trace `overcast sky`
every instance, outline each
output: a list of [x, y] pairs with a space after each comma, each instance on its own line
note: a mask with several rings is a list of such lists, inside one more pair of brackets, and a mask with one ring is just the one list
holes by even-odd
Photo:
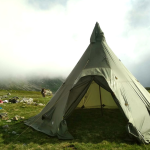
[[96, 22], [98, 22], [105, 35], [107, 43], [114, 52], [123, 63], [144, 86], [150, 86], [150, 10], [150, 0], [72, 0], [0, 0], [0, 77], [8, 77], [12, 76], [23, 77], [33, 75], [42, 75], [51, 77], [60, 76], [66, 77], [77, 63], [89, 44], [91, 34]]

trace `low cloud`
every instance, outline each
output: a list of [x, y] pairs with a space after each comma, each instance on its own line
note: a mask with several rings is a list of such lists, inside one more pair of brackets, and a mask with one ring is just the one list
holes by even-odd
[[[6, 0], [0, 2], [0, 63], [1, 77], [19, 76], [23, 77], [36, 75], [47, 76], [51, 78], [61, 76], [66, 77], [71, 71], [86, 49], [89, 44], [90, 36], [96, 22], [99, 22], [100, 25], [105, 34], [107, 43], [119, 58], [144, 86], [150, 86], [150, 82], [148, 79], [149, 70], [148, 72], [148, 62], [150, 54], [149, 48], [150, 48], [149, 42], [150, 38], [150, 28], [148, 25], [150, 24], [149, 15], [149, 1], [124, 1], [117, 0], [113, 1], [109, 0], [95, 0], [91, 1], [87, 0], [64, 0], [62, 1], [58, 0], [54, 1], [46, 0], [20, 0], [22, 1], [14, 0]], [[144, 75], [141, 74], [139, 67], [142, 68]]]

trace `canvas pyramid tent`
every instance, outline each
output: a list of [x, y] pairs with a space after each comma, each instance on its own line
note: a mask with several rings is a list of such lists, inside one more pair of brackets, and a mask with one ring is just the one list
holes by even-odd
[[66, 120], [76, 107], [89, 108], [97, 107], [110, 108], [120, 108], [124, 115], [128, 121], [127, 127], [129, 134], [137, 139], [142, 142], [149, 143], [150, 139], [150, 114], [149, 116], [150, 108], [150, 94], [125, 67], [112, 51], [107, 44], [103, 33], [98, 23], [97, 22], [93, 31], [90, 39], [90, 43], [83, 55], [66, 80], [53, 97], [41, 112], [37, 115], [33, 117], [26, 121], [26, 124], [32, 127], [37, 130], [47, 134], [51, 136], [56, 136], [60, 139], [73, 139], [72, 135], [68, 132]]

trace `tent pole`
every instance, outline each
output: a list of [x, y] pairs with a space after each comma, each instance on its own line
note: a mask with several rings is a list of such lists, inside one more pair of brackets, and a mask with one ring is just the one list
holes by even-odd
[[103, 117], [102, 105], [102, 104], [101, 91], [100, 87], [99, 85], [99, 91], [100, 99], [101, 111]]

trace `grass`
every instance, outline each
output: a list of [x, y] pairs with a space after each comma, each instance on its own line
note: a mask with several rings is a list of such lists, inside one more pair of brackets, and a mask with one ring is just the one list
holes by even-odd
[[[17, 150], [74, 150], [78, 149], [85, 150], [94, 150], [98, 149], [105, 150], [137, 150], [150, 149], [150, 145], [140, 145], [135, 142], [131, 142], [124, 140], [128, 137], [125, 126], [127, 122], [123, 117], [119, 110], [114, 110], [104, 109], [102, 117], [100, 109], [76, 109], [67, 120], [68, 127], [70, 132], [74, 137], [74, 140], [60, 140], [55, 137], [51, 137], [47, 135], [37, 131], [23, 124], [25, 120], [39, 113], [45, 106], [41, 106], [29, 105], [21, 103], [11, 104], [6, 104], [0, 105], [3, 109], [0, 110], [0, 113], [4, 112], [8, 112], [8, 118], [0, 120], [0, 148], [4, 150], [12, 150], [10, 149]], [[19, 91], [9, 90], [11, 91], [0, 90], [0, 96], [8, 93], [12, 94], [8, 99], [14, 96], [18, 96], [21, 100], [24, 97], [29, 98], [33, 98], [36, 102], [45, 104], [52, 98], [48, 96], [44, 98], [41, 96], [40, 92], [28, 91]], [[22, 116], [26, 119], [16, 121], [12, 120], [12, 122], [8, 123], [5, 121], [12, 118], [16, 115]], [[9, 125], [8, 129], [3, 128], [4, 125]], [[12, 131], [14, 131], [18, 134], [12, 134]]]

